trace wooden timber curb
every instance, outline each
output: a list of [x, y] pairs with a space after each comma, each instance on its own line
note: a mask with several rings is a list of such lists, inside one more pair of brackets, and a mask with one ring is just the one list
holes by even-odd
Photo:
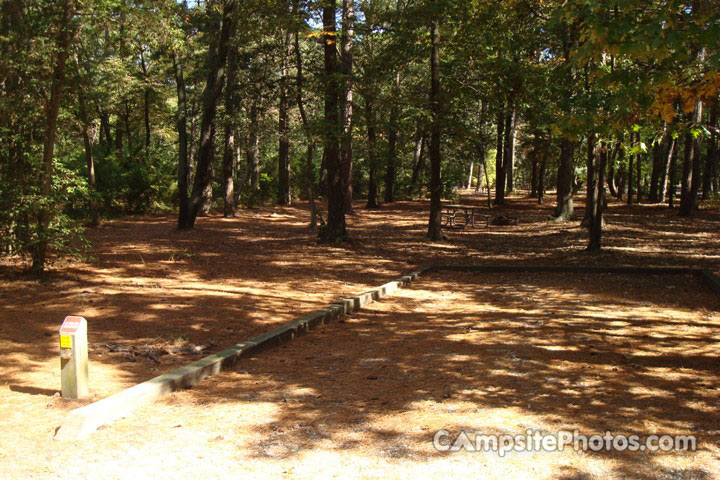
[[334, 302], [327, 308], [312, 312], [263, 334], [248, 339], [231, 347], [92, 403], [71, 411], [57, 430], [54, 439], [62, 441], [68, 441], [84, 439], [100, 427], [130, 414], [136, 409], [178, 389], [190, 387], [205, 378], [233, 366], [243, 357], [287, 342], [319, 326], [327, 324], [344, 315], [359, 310], [417, 279], [423, 273], [453, 271], [488, 273], [599, 273], [661, 275], [694, 275], [700, 277], [715, 294], [720, 296], [720, 279], [707, 269], [675, 267], [618, 267], [572, 266], [508, 265], [431, 265], [417, 270], [362, 294]]
[[428, 268], [422, 268], [357, 296], [342, 299], [333, 303], [327, 308], [309, 313], [298, 319], [280, 326], [268, 332], [248, 339], [231, 347], [174, 370], [82, 407], [72, 410], [66, 417], [54, 436], [55, 440], [68, 441], [84, 439], [100, 427], [128, 415], [138, 408], [178, 389], [190, 387], [205, 378], [233, 366], [239, 359], [250, 354], [285, 343], [321, 325], [328, 324], [342, 315], [352, 313], [392, 293], [399, 288], [412, 282]]

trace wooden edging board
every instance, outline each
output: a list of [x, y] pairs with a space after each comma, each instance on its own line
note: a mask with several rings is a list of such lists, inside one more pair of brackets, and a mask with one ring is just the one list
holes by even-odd
[[266, 333], [250, 338], [226, 349], [97, 401], [70, 411], [57, 431], [54, 438], [61, 441], [79, 440], [85, 438], [102, 426], [128, 415], [138, 408], [176, 390], [189, 387], [206, 378], [232, 366], [243, 356], [285, 343], [317, 327], [331, 322], [341, 316], [359, 310], [417, 279], [421, 274], [429, 272], [454, 271], [489, 273], [598, 273], [675, 275], [692, 274], [700, 277], [715, 294], [720, 295], [720, 279], [707, 269], [675, 267], [621, 267], [514, 265], [431, 265], [417, 270], [362, 294], [334, 302], [326, 308], [309, 313], [298, 319], [280, 326]]
[[328, 324], [342, 315], [352, 313], [410, 283], [427, 269], [424, 268], [401, 277], [362, 294], [337, 301], [326, 308], [309, 313], [298, 319], [280, 326], [268, 332], [248, 339], [231, 347], [169, 372], [156, 377], [95, 402], [70, 411], [56, 432], [54, 438], [63, 441], [79, 440], [85, 438], [100, 427], [128, 415], [138, 408], [178, 389], [190, 387], [204, 378], [217, 373], [235, 364], [239, 359], [252, 353], [285, 343], [321, 325]]

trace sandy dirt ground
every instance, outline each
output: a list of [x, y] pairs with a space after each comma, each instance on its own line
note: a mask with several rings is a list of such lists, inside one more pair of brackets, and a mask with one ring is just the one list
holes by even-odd
[[[84, 403], [59, 399], [57, 328], [66, 314], [84, 315], [90, 323], [92, 401], [324, 306], [343, 295], [360, 293], [425, 263], [497, 263], [678, 265], [720, 269], [719, 214], [710, 210], [693, 220], [680, 220], [665, 208], [610, 206], [606, 251], [596, 256], [583, 252], [584, 232], [576, 224], [558, 225], [547, 222], [549, 209], [515, 198], [503, 213], [520, 218], [517, 226], [450, 232], [451, 243], [424, 242], [427, 205], [403, 201], [375, 212], [359, 209], [349, 220], [353, 243], [339, 246], [319, 246], [305, 227], [307, 212], [302, 208], [263, 208], [241, 212], [236, 219], [202, 218], [193, 232], [176, 232], [172, 218], [137, 218], [112, 221], [91, 232], [92, 262], [59, 262], [43, 282], [18, 273], [15, 264], [3, 264], [0, 285], [0, 413], [5, 427], [0, 432], [0, 475], [4, 478], [126, 478], [137, 475], [188, 478], [206, 474], [225, 477], [405, 477], [437, 478], [448, 472], [491, 478], [524, 476], [528, 478], [718, 478], [718, 303], [695, 279], [682, 277], [539, 276], [535, 275], [434, 275], [371, 308], [285, 346], [240, 363], [238, 368], [153, 405], [77, 444], [57, 444], [50, 439], [68, 410]], [[688, 433], [699, 435], [699, 451], [694, 453], [522, 453], [502, 457], [487, 453], [440, 453], [432, 449], [432, 433], [441, 428], [505, 433], [527, 429], [637, 432]]]

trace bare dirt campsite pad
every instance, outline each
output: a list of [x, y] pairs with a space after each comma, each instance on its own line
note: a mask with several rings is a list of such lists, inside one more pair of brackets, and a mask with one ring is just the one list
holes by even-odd
[[[91, 439], [61, 448], [52, 442], [48, 428], [23, 428], [32, 410], [45, 424], [59, 421], [60, 411], [38, 405], [48, 400], [40, 395], [21, 405], [4, 405], [2, 475], [17, 478], [127, 478], [135, 476], [289, 478], [440, 478], [449, 474], [470, 478], [534, 478], [561, 479], [612, 478], [713, 479], [720, 473], [720, 428], [717, 345], [720, 340], [720, 303], [695, 277], [598, 274], [476, 274], [448, 272], [426, 275], [409, 288], [282, 347], [242, 361], [236, 369], [208, 379], [192, 389], [179, 392], [97, 432]], [[551, 432], [577, 429], [584, 433], [697, 435], [698, 452], [557, 452], [507, 453], [504, 458], [484, 452], [441, 453], [432, 448], [433, 432], [440, 430], [520, 434], [531, 428]]]

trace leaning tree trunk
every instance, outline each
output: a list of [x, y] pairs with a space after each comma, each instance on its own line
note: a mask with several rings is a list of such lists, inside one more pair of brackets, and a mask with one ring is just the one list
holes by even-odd
[[441, 201], [442, 194], [441, 171], [441, 154], [440, 150], [441, 134], [440, 78], [439, 73], [440, 64], [439, 55], [439, 22], [436, 17], [432, 22], [430, 32], [432, 49], [430, 63], [431, 74], [430, 107], [432, 119], [431, 128], [430, 156], [431, 172], [431, 180], [430, 184], [431, 200], [428, 230], [428, 238], [434, 241], [442, 240], [443, 236], [441, 228], [441, 212], [442, 208]]
[[[65, 0], [57, 41], [56, 62], [54, 67], [49, 99], [45, 111], [45, 128], [43, 144], [43, 166], [40, 178], [40, 194], [43, 199], [48, 199], [52, 191], [52, 181], [55, 143], [56, 139], [58, 118], [65, 76], [66, 64], [73, 38], [72, 21], [75, 14], [76, 4], [75, 0]], [[49, 241], [48, 235], [52, 212], [46, 206], [40, 206], [38, 213], [38, 238], [35, 244], [31, 247], [32, 265], [32, 270], [36, 272], [43, 272], [45, 267]]]
[[555, 221], [563, 222], [572, 220], [574, 216], [573, 191], [573, 184], [574, 170], [573, 161], [575, 145], [570, 139], [562, 138], [560, 146], [560, 153], [558, 169], [557, 202], [554, 212]]
[[339, 154], [339, 145], [340, 121], [338, 109], [339, 87], [337, 78], [338, 68], [336, 42], [336, 0], [323, 0], [323, 29], [324, 73], [323, 77], [324, 89], [324, 109], [325, 131], [324, 154], [327, 172], [328, 222], [320, 231], [320, 241], [328, 243], [338, 242], [347, 239], [345, 215], [345, 195], [341, 160]]
[[341, 99], [341, 113], [342, 135], [340, 145], [340, 152], [343, 175], [343, 181], [345, 193], [345, 208], [347, 213], [353, 213], [353, 207], [352, 203], [353, 195], [352, 175], [353, 167], [352, 137], [353, 117], [353, 49], [354, 22], [355, 18], [354, 9], [354, 0], [343, 0], [342, 7], [341, 66], [344, 81]]
[[[214, 130], [217, 105], [222, 93], [225, 81], [225, 67], [233, 21], [233, 14], [235, 6], [235, 0], [227, 0], [223, 5], [222, 22], [216, 48], [211, 45], [209, 52], [209, 66], [204, 95], [204, 99], [201, 123], [200, 142], [193, 188], [189, 201], [189, 208], [187, 220], [181, 224], [179, 228], [188, 229], [192, 228], [203, 204], [203, 194], [211, 183], [211, 166], [213, 162], [214, 148]], [[208, 9], [212, 8], [213, 3], [208, 3]]]

